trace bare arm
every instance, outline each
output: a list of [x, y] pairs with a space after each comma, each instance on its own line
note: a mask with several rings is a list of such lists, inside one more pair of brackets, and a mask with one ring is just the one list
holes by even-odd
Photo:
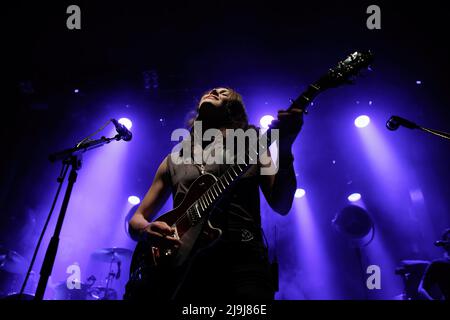
[[[296, 108], [292, 108], [291, 110], [279, 110], [277, 120], [272, 121], [272, 125], [280, 130], [280, 138], [278, 144], [278, 170], [275, 174], [262, 176], [260, 185], [265, 197], [272, 209], [285, 216], [291, 209], [294, 196], [297, 185], [296, 177], [293, 166], [292, 146], [303, 125], [303, 110]], [[268, 151], [267, 157], [271, 157]]]
[[[261, 189], [267, 201], [272, 209], [282, 215], [286, 215], [291, 209], [296, 188], [297, 183], [292, 161], [292, 157], [288, 151], [280, 151], [279, 168], [275, 175], [261, 175], [260, 184]], [[270, 154], [262, 155], [262, 163], [271, 163], [274, 165]]]
[[143, 235], [149, 235], [155, 237], [163, 237], [172, 234], [173, 230], [165, 222], [151, 222], [168, 198], [170, 194], [170, 182], [168, 179], [168, 165], [167, 167], [168, 156], [162, 162], [158, 168], [151, 186], [131, 219], [130, 218], [129, 227], [130, 233], [134, 240], [140, 240]]

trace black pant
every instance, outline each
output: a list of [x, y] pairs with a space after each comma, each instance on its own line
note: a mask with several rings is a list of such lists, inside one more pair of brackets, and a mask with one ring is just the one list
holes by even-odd
[[226, 302], [233, 301], [270, 301], [274, 299], [274, 276], [271, 271], [271, 266], [268, 259], [266, 249], [262, 244], [256, 241], [244, 242], [220, 241], [219, 243], [197, 255], [193, 261], [189, 271], [175, 298], [178, 301]]

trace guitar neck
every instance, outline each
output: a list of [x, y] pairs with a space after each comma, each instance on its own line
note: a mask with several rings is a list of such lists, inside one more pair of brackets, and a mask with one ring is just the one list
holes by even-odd
[[320, 84], [319, 86], [319, 81], [317, 82], [309, 85], [307, 89], [299, 96], [294, 100], [293, 100], [291, 104], [288, 108], [288, 110], [290, 110], [294, 108], [298, 108], [306, 111], [306, 109], [309, 105], [319, 94], [322, 90]]
[[208, 211], [222, 198], [224, 193], [230, 189], [231, 187], [251, 166], [249, 163], [244, 163], [240, 164], [238, 163], [230, 166], [223, 175], [221, 175], [213, 185], [196, 201], [197, 209], [203, 213]]
[[[224, 193], [228, 191], [231, 187], [241, 176], [247, 172], [251, 165], [256, 163], [260, 152], [264, 153], [271, 144], [271, 126], [258, 138], [258, 150], [253, 146], [249, 146], [250, 153], [246, 154], [247, 159], [242, 159], [236, 163], [230, 166], [227, 170], [197, 201], [194, 205], [201, 214], [210, 210], [217, 201], [221, 199]], [[320, 92], [321, 91], [320, 86], [316, 83], [315, 83], [308, 86], [308, 87], [297, 99], [293, 100], [288, 109], [296, 108], [305, 109]]]

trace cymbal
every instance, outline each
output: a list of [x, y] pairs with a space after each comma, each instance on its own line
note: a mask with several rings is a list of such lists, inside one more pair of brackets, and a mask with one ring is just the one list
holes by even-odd
[[28, 263], [26, 259], [15, 251], [9, 250], [4, 248], [0, 248], [0, 269], [12, 273], [19, 274], [23, 274], [27, 272], [28, 267]]
[[411, 266], [424, 265], [428, 265], [430, 262], [431, 261], [423, 260], [402, 260], [401, 263], [404, 266]]
[[[72, 290], [70, 289], [69, 289], [66, 281], [61, 281], [54, 284], [50, 286], [49, 284], [49, 287], [51, 287], [55, 290], [59, 291], [59, 290], [63, 291], [68, 290]], [[80, 282], [80, 289], [77, 290], [86, 290], [91, 286], [87, 284], [85, 284], [87, 283]]]
[[1, 299], [6, 300], [34, 300], [34, 295], [32, 294], [23, 293], [21, 296], [20, 293], [15, 293], [15, 292], [7, 295], [7, 296]]
[[94, 259], [98, 261], [105, 262], [120, 261], [122, 257], [123, 258], [126, 259], [130, 258], [132, 254], [131, 250], [125, 248], [121, 248], [113, 247], [114, 248], [109, 248], [99, 249], [93, 252], [91, 256]]
[[101, 287], [92, 287], [89, 291], [89, 296], [96, 300], [117, 300], [117, 291], [111, 288]]

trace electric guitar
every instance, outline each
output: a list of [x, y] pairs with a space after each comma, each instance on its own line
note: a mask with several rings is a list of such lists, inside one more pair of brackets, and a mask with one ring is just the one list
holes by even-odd
[[[231, 165], [223, 175], [219, 177], [206, 173], [200, 176], [192, 183], [183, 200], [176, 208], [160, 216], [155, 220], [165, 222], [176, 230], [172, 236], [181, 240], [181, 244], [178, 248], [162, 246], [161, 244], [144, 241], [138, 242], [133, 255], [130, 270], [130, 279], [127, 285], [125, 299], [131, 299], [138, 298], [139, 285], [146, 280], [146, 287], [149, 282], [155, 286], [150, 290], [158, 293], [157, 298], [164, 300], [174, 298], [183, 278], [187, 274], [191, 260], [198, 252], [212, 245], [220, 238], [222, 231], [211, 224], [209, 220], [210, 215], [215, 206], [222, 197], [251, 166], [250, 161], [239, 161], [238, 163]], [[288, 109], [297, 108], [302, 109], [306, 113], [306, 109], [316, 96], [327, 89], [339, 86], [348, 83], [352, 83], [353, 78], [363, 69], [368, 68], [373, 59], [372, 52], [354, 52], [330, 70], [317, 81], [313, 83], [296, 99], [292, 101]], [[270, 132], [275, 126], [270, 126], [268, 130], [259, 138], [269, 142], [261, 145], [270, 146]]]

